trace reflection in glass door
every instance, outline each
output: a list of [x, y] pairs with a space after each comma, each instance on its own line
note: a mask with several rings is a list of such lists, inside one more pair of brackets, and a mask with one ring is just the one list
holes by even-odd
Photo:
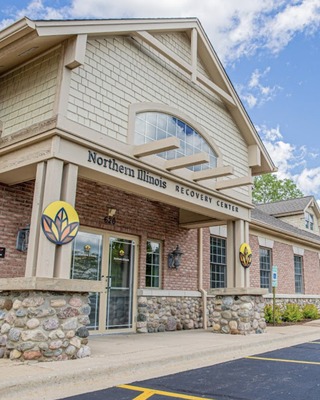
[[[79, 232], [73, 242], [73, 247], [71, 269], [71, 279], [101, 280], [102, 252], [102, 245], [103, 239], [102, 235], [85, 232]], [[90, 319], [89, 329], [95, 330], [99, 330], [99, 311], [100, 293], [90, 293], [89, 297], [91, 310], [89, 317]]]
[[72, 260], [71, 269], [71, 279], [81, 279], [99, 281], [101, 284], [101, 292], [90, 293], [90, 304], [91, 308], [89, 329], [102, 332], [107, 330], [124, 329], [131, 329], [133, 326], [132, 320], [133, 306], [133, 301], [135, 250], [135, 241], [130, 239], [119, 237], [114, 237], [107, 233], [97, 233], [80, 231], [73, 242]]
[[107, 279], [108, 285], [107, 300], [106, 329], [123, 329], [132, 327], [132, 311], [133, 289], [133, 274], [135, 242], [127, 239], [110, 237], [109, 240], [109, 266]]

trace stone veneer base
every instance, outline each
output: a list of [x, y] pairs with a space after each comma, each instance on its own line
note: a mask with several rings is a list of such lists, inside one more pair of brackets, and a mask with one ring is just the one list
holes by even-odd
[[13, 360], [29, 360], [46, 361], [82, 358], [90, 355], [90, 349], [87, 344], [89, 332], [86, 326], [89, 322], [90, 306], [88, 302], [88, 293], [68, 293], [49, 291], [25, 291], [6, 291], [0, 292], [0, 358], [9, 358]]
[[[183, 297], [177, 296], [157, 296], [138, 296], [138, 305], [137, 332], [146, 333], [191, 329], [203, 328], [203, 301], [201, 297], [187, 296]], [[257, 295], [249, 294], [220, 294], [214, 296], [210, 294], [207, 298], [207, 327], [211, 327], [215, 333], [240, 334], [263, 333], [266, 328], [264, 313], [265, 300], [261, 294]]]

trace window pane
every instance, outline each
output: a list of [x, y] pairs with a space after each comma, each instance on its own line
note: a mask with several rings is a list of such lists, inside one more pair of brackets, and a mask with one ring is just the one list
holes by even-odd
[[226, 240], [222, 238], [219, 238], [211, 236], [210, 239], [210, 288], [221, 288], [226, 287]]
[[295, 292], [298, 293], [303, 293], [303, 260], [302, 256], [294, 255], [294, 263], [295, 283]]
[[[167, 159], [171, 159], [198, 153], [204, 151], [209, 155], [209, 162], [204, 164], [188, 167], [194, 171], [198, 171], [216, 167], [217, 163], [217, 155], [202, 136], [190, 126], [177, 118], [161, 113], [148, 112], [144, 113], [140, 113], [136, 115], [135, 134], [134, 144], [138, 145], [139, 144], [162, 139], [169, 137], [176, 137], [180, 139], [180, 148], [174, 151], [163, 152], [157, 156]], [[140, 138], [144, 136], [144, 142]]]
[[260, 255], [260, 286], [261, 288], [265, 288], [271, 291], [271, 249], [261, 248], [259, 249]]
[[146, 287], [150, 287], [159, 288], [160, 282], [160, 243], [153, 241], [147, 241], [146, 256], [146, 279], [145, 281]]

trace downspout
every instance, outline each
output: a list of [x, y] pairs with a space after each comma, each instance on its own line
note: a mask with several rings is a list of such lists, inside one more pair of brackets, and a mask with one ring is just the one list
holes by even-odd
[[203, 329], [207, 329], [207, 294], [206, 290], [204, 290], [202, 284], [203, 286], [203, 230], [202, 228], [198, 228], [198, 264], [199, 270], [198, 274], [199, 280], [199, 290], [201, 294], [202, 301], [203, 317]]

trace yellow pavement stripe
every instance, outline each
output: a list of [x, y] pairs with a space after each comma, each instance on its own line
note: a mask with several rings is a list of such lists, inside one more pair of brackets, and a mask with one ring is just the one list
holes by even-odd
[[[144, 392], [133, 400], [142, 400], [150, 398], [153, 395], [159, 395], [176, 398], [176, 399], [195, 400], [215, 400], [213, 399], [212, 399], [187, 395], [176, 393], [157, 390], [129, 385], [119, 385], [118, 388], [126, 389], [131, 390]], [[142, 397], [145, 393], [147, 397]]]
[[151, 390], [147, 391], [146, 391], [142, 393], [133, 399], [134, 400], [146, 400], [150, 398], [150, 397], [154, 395], [154, 391], [149, 391]]
[[320, 365], [320, 362], [307, 361], [293, 360], [284, 359], [268, 358], [252, 356], [248, 356], [247, 359], [252, 359], [268, 361], [283, 362], [289, 363], [306, 364], [316, 365]]
[[320, 342], [318, 341], [315, 341], [311, 342], [307, 342], [310, 344], [320, 344]]

